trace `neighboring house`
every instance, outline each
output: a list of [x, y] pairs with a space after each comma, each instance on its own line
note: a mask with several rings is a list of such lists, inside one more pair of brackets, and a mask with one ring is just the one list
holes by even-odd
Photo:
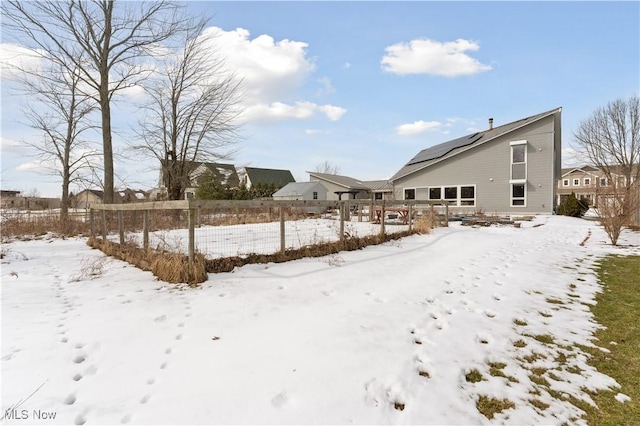
[[147, 196], [144, 190], [134, 190], [128, 188], [117, 192], [120, 198], [120, 203], [134, 203], [147, 201]]
[[223, 186], [229, 188], [238, 188], [241, 183], [234, 165], [233, 164], [196, 162], [191, 164], [192, 171], [189, 174], [189, 184], [185, 190], [185, 198], [193, 198], [200, 178], [210, 173], [218, 183], [219, 182]]
[[396, 199], [448, 200], [455, 212], [483, 211], [487, 213], [510, 214], [550, 214], [556, 210], [556, 182], [561, 173], [561, 107], [493, 128], [493, 119], [489, 119], [488, 130], [481, 131], [422, 150], [391, 178]]
[[242, 177], [241, 180], [249, 190], [253, 185], [261, 184], [262, 185], [273, 185], [277, 188], [281, 188], [290, 183], [295, 182], [295, 179], [289, 170], [248, 167], [244, 167], [241, 173]]
[[597, 193], [599, 189], [609, 186], [607, 180], [597, 168], [590, 166], [575, 168], [563, 168], [561, 176], [558, 180], [557, 185], [557, 203], [559, 204], [563, 202], [569, 197], [571, 193], [574, 193], [578, 199], [585, 198], [589, 201], [589, 206], [595, 206], [597, 198]]
[[313, 181], [311, 182], [292, 182], [287, 184], [273, 194], [273, 200], [327, 200], [327, 190], [319, 181]]
[[307, 172], [310, 176], [310, 181], [317, 181], [327, 188], [327, 200], [358, 199], [387, 199], [392, 198], [392, 185], [387, 181], [363, 181], [347, 176], [314, 172]]
[[[576, 197], [579, 199], [583, 197], [588, 199], [590, 207], [598, 208], [604, 202], [611, 202], [613, 193], [616, 191], [615, 186], [626, 186], [625, 178], [622, 173], [614, 173], [620, 169], [617, 166], [611, 167], [612, 177], [616, 182], [610, 182], [603, 171], [593, 166], [582, 166], [584, 167], [562, 169], [562, 175], [557, 184], [558, 202], [560, 203], [566, 200], [571, 193], [575, 193]], [[637, 225], [640, 224], [640, 201], [632, 202], [637, 211], [631, 214], [632, 222]], [[640, 200], [640, 183], [632, 182], [636, 191], [631, 194], [636, 200]], [[637, 174], [635, 167], [632, 174]]]
[[[89, 208], [93, 204], [102, 204], [104, 195], [104, 192], [100, 190], [90, 189], [86, 189], [81, 191], [77, 194], [71, 194], [70, 199], [70, 205], [72, 208], [83, 209]], [[120, 196], [114, 193], [114, 199]]]
[[19, 191], [2, 190], [0, 193], [0, 208], [7, 209], [39, 210], [58, 209], [61, 205], [61, 200], [58, 198], [32, 197], [26, 196], [20, 196], [21, 192]]

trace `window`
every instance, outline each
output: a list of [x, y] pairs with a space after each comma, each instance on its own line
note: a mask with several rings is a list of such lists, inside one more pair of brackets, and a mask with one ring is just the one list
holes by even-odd
[[462, 186], [460, 189], [460, 205], [465, 206], [471, 206], [475, 205], [475, 187], [471, 186]]
[[511, 200], [511, 207], [518, 206], [522, 206], [522, 207], [526, 206], [525, 199], [526, 201], [526, 191], [524, 183], [512, 183]]
[[445, 187], [444, 190], [444, 198], [447, 200], [457, 200], [458, 196], [458, 188], [456, 187]]
[[404, 192], [404, 199], [407, 200], [414, 200], [415, 198], [415, 189], [405, 189]]
[[609, 184], [608, 179], [606, 178], [600, 178], [600, 186], [608, 186]]
[[563, 179], [563, 186], [569, 186], [569, 179]]
[[428, 187], [428, 200], [439, 200], [444, 199], [450, 202], [452, 206], [475, 206], [475, 185], [469, 185], [465, 186], [430, 187]]
[[589, 186], [590, 184], [590, 178], [584, 178], [583, 182], [584, 186]]
[[573, 186], [579, 186], [580, 184], [580, 179], [578, 178], [574, 178], [573, 181]]
[[318, 193], [319, 192], [315, 191], [313, 193], [313, 199], [316, 200], [318, 199]]
[[511, 180], [526, 180], [526, 169], [527, 149], [526, 141], [516, 141], [510, 143], [511, 147]]
[[383, 198], [383, 194], [381, 192], [378, 192], [374, 193], [374, 199], [377, 200], [382, 200]]

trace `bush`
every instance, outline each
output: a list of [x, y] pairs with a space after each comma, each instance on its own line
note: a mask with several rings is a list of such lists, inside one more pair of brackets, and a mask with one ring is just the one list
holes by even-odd
[[568, 198], [558, 206], [557, 214], [562, 215], [576, 217], [582, 217], [589, 207], [589, 202], [586, 198], [582, 197], [578, 201], [578, 199], [573, 191]]

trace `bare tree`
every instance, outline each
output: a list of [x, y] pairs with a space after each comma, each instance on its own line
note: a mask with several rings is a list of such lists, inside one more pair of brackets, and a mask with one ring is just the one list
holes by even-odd
[[601, 171], [603, 177], [598, 184], [596, 200], [598, 215], [612, 244], [616, 245], [623, 226], [627, 226], [640, 207], [638, 194], [640, 185], [640, 98], [636, 95], [627, 100], [621, 99], [611, 102], [595, 111], [587, 120], [582, 120], [573, 136], [580, 151], [590, 163]]
[[329, 161], [325, 160], [323, 163], [319, 164], [315, 167], [315, 171], [319, 173], [329, 174], [333, 175], [337, 175], [341, 172], [339, 166], [330, 163]]
[[78, 71], [70, 72], [51, 62], [49, 67], [37, 71], [22, 69], [20, 81], [30, 102], [25, 106], [25, 116], [32, 128], [42, 131], [44, 137], [41, 143], [30, 141], [26, 143], [34, 148], [46, 169], [62, 178], [61, 212], [60, 216], [63, 226], [68, 225], [69, 187], [73, 181], [81, 178], [81, 172], [87, 168], [95, 168], [93, 161], [98, 154], [82, 136], [87, 130], [95, 127], [89, 119], [90, 114], [96, 109], [95, 104], [86, 96], [82, 95], [79, 86], [81, 82]]
[[[2, 3], [3, 25], [14, 32], [19, 40], [48, 59], [67, 67], [69, 72], [77, 70], [82, 81], [91, 89], [89, 93], [99, 105], [101, 118], [104, 171], [104, 202], [113, 203], [114, 191], [114, 178], [111, 112], [111, 103], [116, 92], [136, 84], [148, 74], [142, 63], [143, 58], [149, 56], [158, 45], [171, 37], [180, 30], [183, 22], [178, 13], [178, 6], [168, 1], [136, 2], [117, 2], [113, 0], [71, 1], [61, 2], [52, 0], [33, 2], [7, 0]], [[76, 55], [78, 47], [82, 52], [80, 61]]]
[[235, 121], [239, 113], [237, 106], [239, 102], [239, 79], [225, 70], [224, 62], [214, 47], [214, 36], [205, 31], [207, 20], [199, 20], [185, 33], [181, 51], [172, 56], [167, 57], [158, 73], [158, 78], [149, 80], [146, 88], [150, 101], [144, 108], [146, 112], [144, 119], [140, 122], [140, 140], [144, 143], [134, 146], [156, 160], [161, 164], [161, 177], [169, 199], [182, 199], [184, 191], [191, 183], [189, 177], [195, 162], [211, 162], [232, 157], [237, 139], [237, 125]]

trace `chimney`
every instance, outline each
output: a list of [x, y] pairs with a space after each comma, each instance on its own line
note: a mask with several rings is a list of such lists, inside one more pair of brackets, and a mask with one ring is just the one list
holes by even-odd
[[489, 129], [487, 130], [492, 130], [493, 128], [493, 118], [489, 118], [488, 121], [489, 125]]

